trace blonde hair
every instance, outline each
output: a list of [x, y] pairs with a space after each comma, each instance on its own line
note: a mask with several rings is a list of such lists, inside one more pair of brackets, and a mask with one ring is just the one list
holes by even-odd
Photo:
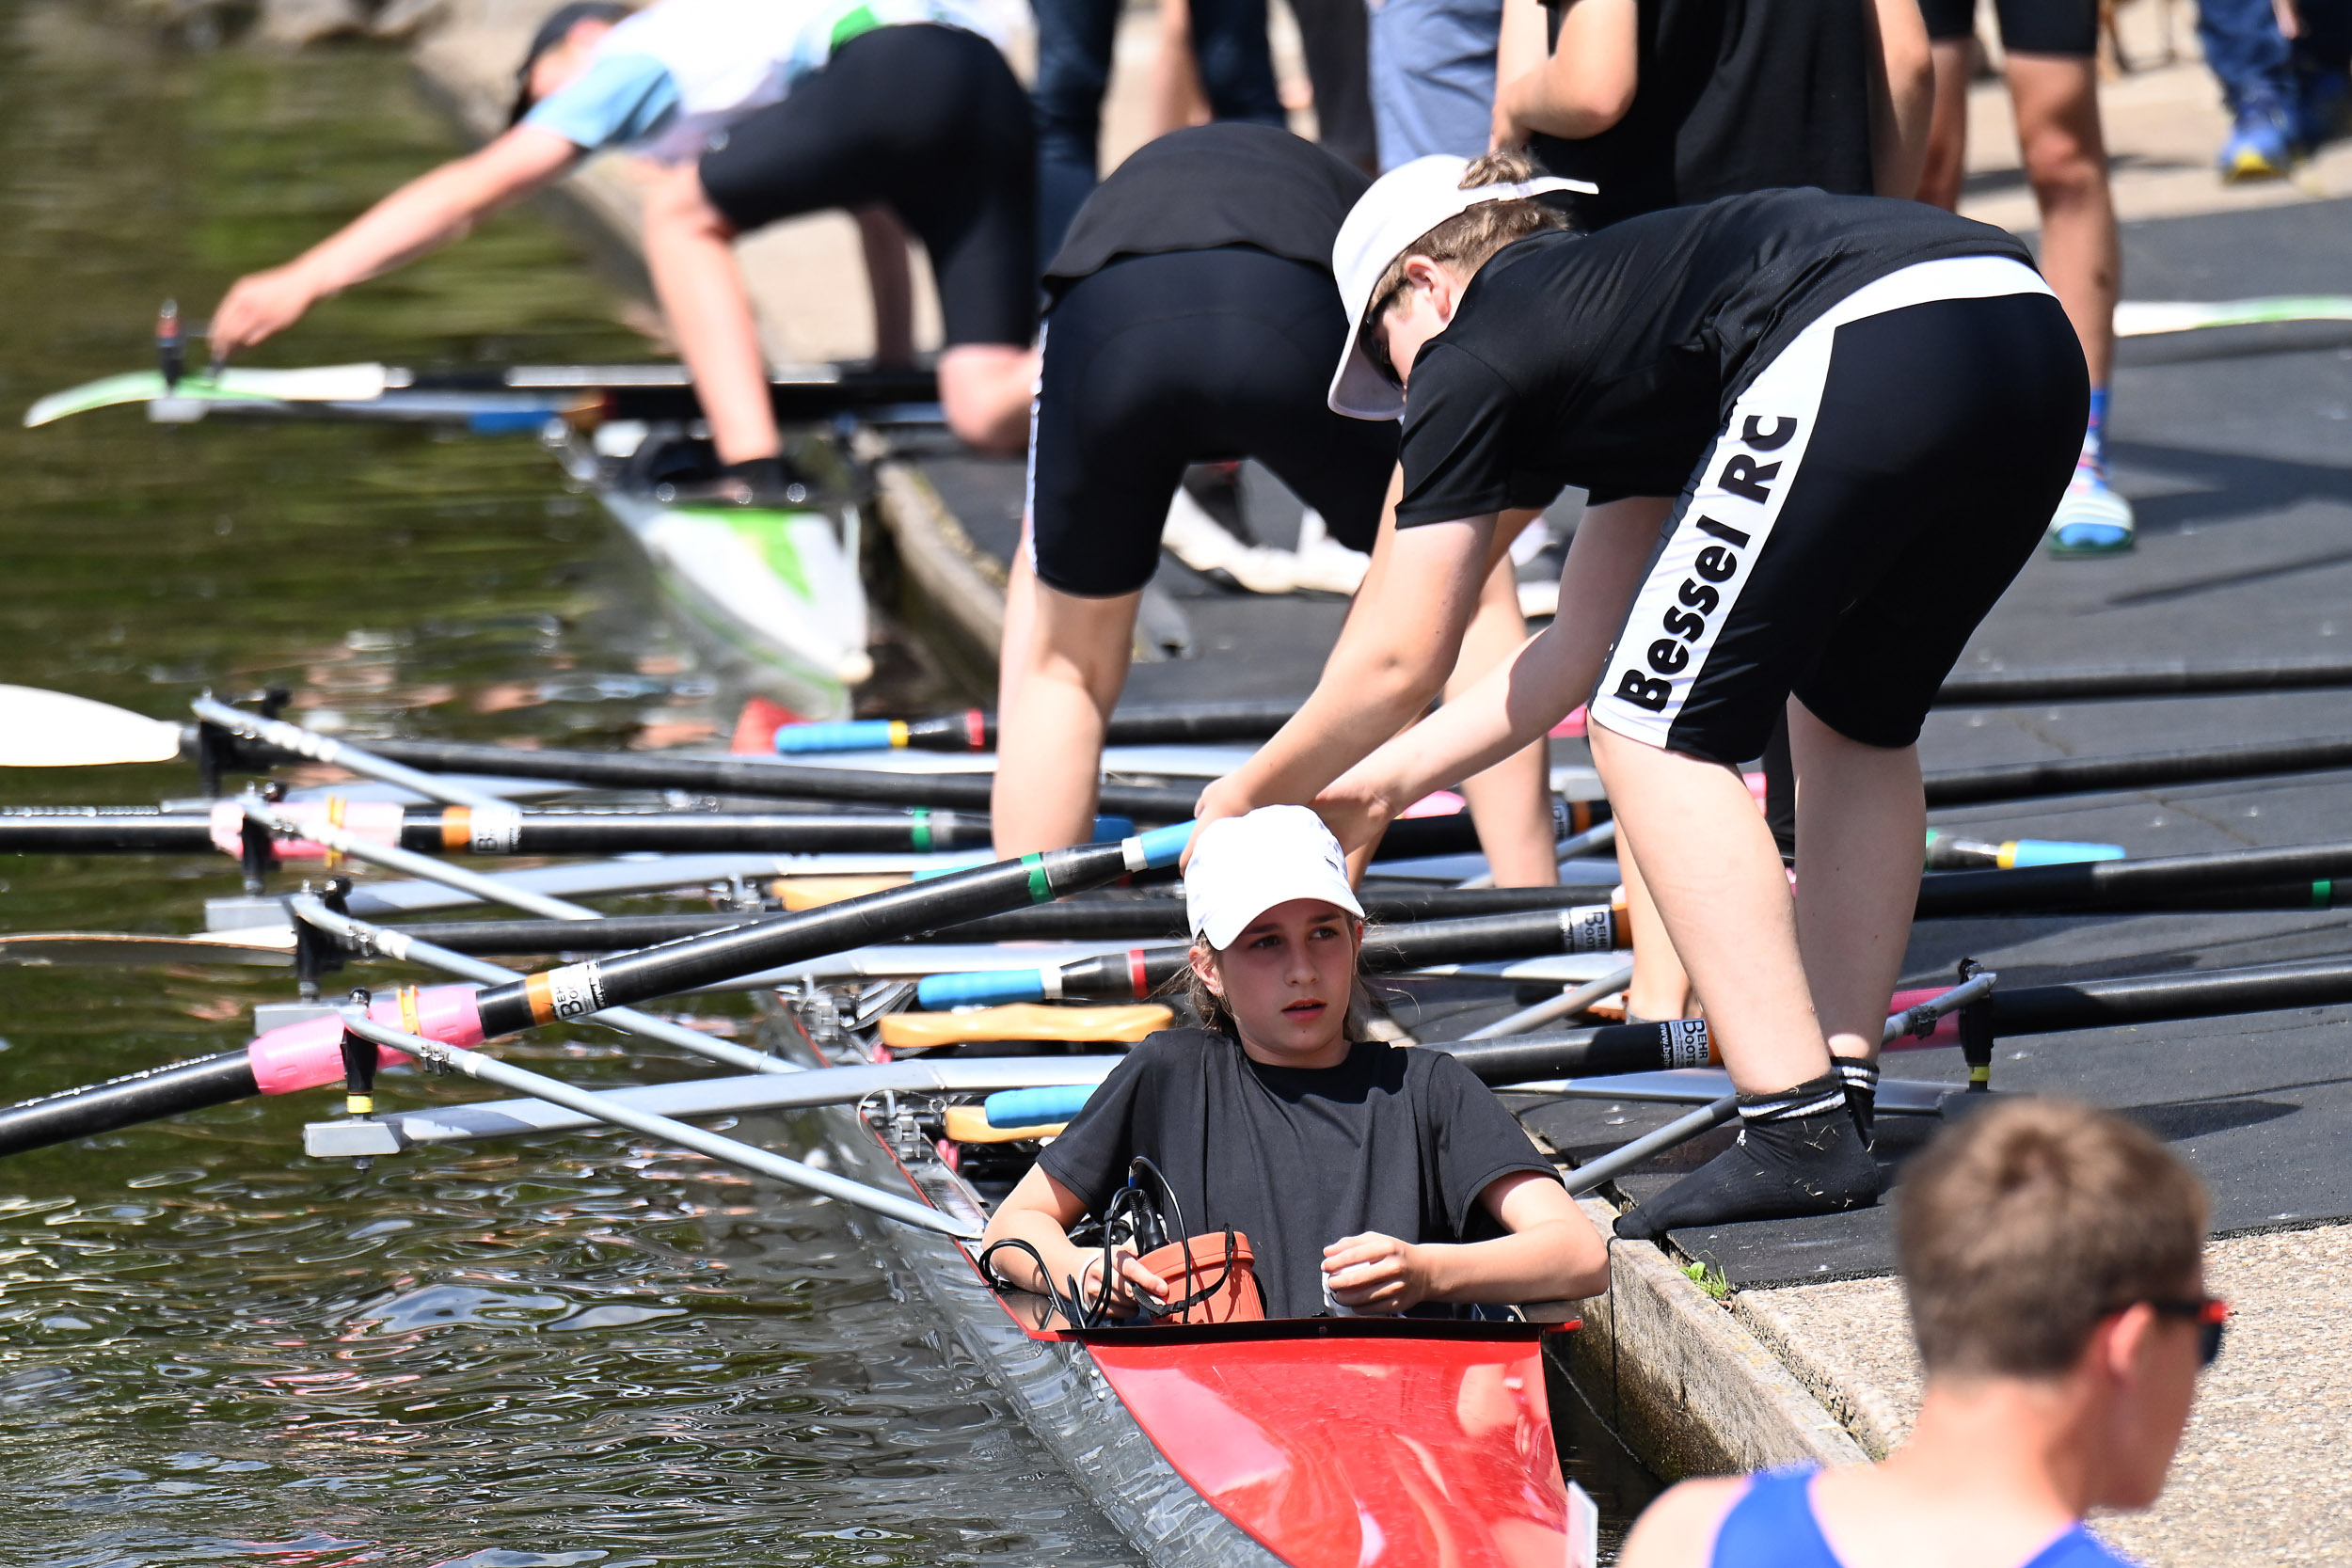
[[1897, 1252], [1919, 1354], [1928, 1372], [2034, 1378], [2057, 1375], [2073, 1367], [2102, 1318], [2137, 1301], [2183, 1294], [2194, 1285], [2204, 1243], [2208, 1210], [2204, 1189], [2187, 1166], [2143, 1129], [2113, 1114], [2062, 1100], [2026, 1100], [1990, 1105], [1941, 1135], [1906, 1165], [1897, 1210]]
[[[1566, 213], [1530, 197], [1481, 201], [1437, 225], [1401, 251], [1379, 278], [1359, 329], [1380, 319], [1407, 286], [1406, 261], [1417, 255], [1470, 275], [1505, 246], [1535, 233], [1575, 227]], [[1540, 166], [1524, 151], [1491, 151], [1470, 163], [1457, 186], [1463, 190], [1531, 181], [1544, 173]], [[1386, 353], [1367, 341], [1377, 362]], [[1381, 366], [1393, 378], [1393, 367]]]

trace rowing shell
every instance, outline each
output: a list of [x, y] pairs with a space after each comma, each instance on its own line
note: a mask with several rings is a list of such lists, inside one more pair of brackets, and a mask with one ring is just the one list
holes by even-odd
[[[664, 598], [707, 653], [805, 718], [831, 720], [849, 714], [851, 688], [871, 676], [866, 593], [858, 569], [859, 520], [855, 507], [844, 505], [837, 520], [826, 507], [742, 507], [670, 499], [662, 487], [625, 483], [624, 474], [647, 426], [615, 422], [591, 445], [570, 434], [549, 442], [569, 472], [588, 484], [646, 553]], [[29, 427], [107, 407], [144, 404], [157, 422], [189, 423], [215, 415], [455, 423], [481, 434], [542, 431], [553, 420], [596, 404], [596, 397], [577, 387], [447, 390], [411, 385], [412, 373], [376, 363], [283, 370], [230, 368], [183, 376], [169, 389], [151, 369], [107, 377], [41, 398], [24, 417]]]
[[[1567, 1565], [1582, 1560], [1591, 1505], [1567, 1490], [1552, 1437], [1541, 1344], [1557, 1323], [1318, 1318], [1248, 1324], [1069, 1331], [1036, 1327], [1035, 1298], [997, 1293], [982, 1277], [968, 1246], [930, 1231], [850, 1222], [902, 1266], [1020, 1417], [1154, 1568], [1411, 1568], [1439, 1562]], [[850, 1106], [831, 1106], [787, 1117], [748, 1117], [739, 1133], [803, 1156], [820, 1147], [842, 1173], [980, 1225], [987, 1203], [921, 1135], [888, 1139]], [[806, 1067], [826, 1066], [789, 1010], [763, 997], [772, 1048]]]

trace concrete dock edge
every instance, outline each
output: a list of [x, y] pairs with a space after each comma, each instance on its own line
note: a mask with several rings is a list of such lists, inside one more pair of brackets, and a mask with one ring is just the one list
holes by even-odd
[[[1581, 1304], [1583, 1328], [1565, 1340], [1566, 1366], [1581, 1393], [1651, 1470], [1669, 1480], [1808, 1462], [1829, 1466], [1860, 1463], [1868, 1456], [1843, 1425], [1733, 1312], [1683, 1274], [1652, 1243], [1622, 1242], [1611, 1245], [1612, 1290]], [[1613, 1205], [1588, 1196], [1580, 1205], [1606, 1237], [1617, 1212]]]

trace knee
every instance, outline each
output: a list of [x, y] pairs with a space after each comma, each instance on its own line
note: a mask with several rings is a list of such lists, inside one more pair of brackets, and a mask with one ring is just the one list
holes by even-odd
[[2053, 125], [2034, 129], [2022, 139], [2023, 161], [2032, 188], [2041, 201], [2078, 203], [2089, 199], [2106, 188], [2107, 174], [2104, 147], [2094, 133], [2087, 137], [2072, 126]]

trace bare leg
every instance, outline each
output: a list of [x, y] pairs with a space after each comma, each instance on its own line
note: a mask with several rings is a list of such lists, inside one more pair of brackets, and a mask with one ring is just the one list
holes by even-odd
[[901, 367], [913, 364], [914, 354], [913, 329], [914, 292], [908, 250], [909, 235], [894, 213], [884, 206], [871, 206], [854, 210], [851, 214], [857, 224], [872, 298], [875, 325], [875, 361], [885, 367]]
[[1617, 847], [1619, 867], [1628, 900], [1627, 917], [1634, 957], [1634, 978], [1624, 998], [1629, 1019], [1666, 1020], [1692, 1016], [1692, 992], [1691, 980], [1668, 935], [1630, 845], [1621, 832]]
[[1101, 752], [1108, 717], [1124, 686], [1140, 594], [1094, 600], [1067, 594], [1038, 582], [1030, 567], [1025, 534], [1009, 577], [1007, 630], [1000, 655], [998, 766], [991, 800], [995, 852], [1002, 859], [1091, 841], [1100, 775]]
[[1974, 52], [1971, 39], [1932, 41], [1933, 102], [1930, 134], [1917, 200], [1952, 211], [1957, 209], [1964, 174], [1967, 128], [1969, 74]]
[[1037, 349], [1013, 345], [971, 343], [949, 346], [939, 357], [937, 371], [942, 404], [949, 429], [961, 439], [979, 451], [1012, 455], [1026, 450], [1029, 416], [1039, 368]]
[[1200, 81], [1194, 47], [1187, 0], [1160, 0], [1161, 25], [1152, 68], [1150, 97], [1153, 119], [1146, 128], [1147, 141], [1174, 131], [1208, 122], [1212, 114]]
[[2113, 353], [2113, 313], [2120, 292], [2120, 245], [2096, 93], [2096, 66], [2090, 57], [2010, 55], [2006, 66], [2025, 166], [2042, 216], [2042, 269], [2079, 336], [2094, 388], [2107, 385]]
[[1791, 751], [1800, 783], [1796, 923], [1814, 1006], [1835, 1055], [1875, 1060], [1887, 1005], [1902, 965], [1918, 889], [1925, 813], [1916, 747], [1889, 750], [1860, 744], [1836, 733], [1792, 698], [1788, 707]]
[[704, 196], [697, 167], [690, 164], [663, 172], [650, 188], [644, 209], [644, 252], [656, 291], [697, 389], [721, 462], [732, 464], [777, 455], [782, 445], [769, 399], [768, 374], [748, 294], [732, 249], [735, 230]]
[[[1533, 887], [1558, 884], [1546, 744], [1540, 740], [1463, 782], [1461, 789], [1471, 809], [1480, 842], [1498, 887]], [[1449, 697], [1466, 689], [1517, 653], [1527, 638], [1506, 538], [1498, 538], [1502, 554], [1488, 574], [1446, 691]]]
[[1738, 771], [1633, 741], [1595, 725], [1591, 733], [1594, 753], [1621, 828], [1641, 860], [1667, 933], [1709, 1009], [1710, 1034], [1719, 1041], [1733, 1085], [1745, 1093], [1770, 1093], [1828, 1072], [1829, 1053], [1802, 966], [1790, 889], [1769, 829]]

